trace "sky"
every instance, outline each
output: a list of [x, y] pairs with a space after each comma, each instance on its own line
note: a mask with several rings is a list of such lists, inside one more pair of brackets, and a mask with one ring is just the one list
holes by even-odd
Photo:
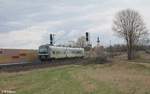
[[96, 40], [99, 35], [100, 39], [100, 44], [105, 46], [109, 46], [111, 40], [112, 45], [113, 44], [123, 43], [124, 41], [115, 34], [112, 29], [113, 20], [117, 12], [121, 10], [129, 8], [138, 11], [142, 16], [146, 24], [148, 31], [150, 28], [150, 0], [0, 0], [0, 48], [14, 48], [33, 49], [37, 49], [40, 45], [49, 43], [49, 34], [51, 33], [55, 34], [55, 39], [57, 44], [64, 44], [68, 42], [66, 41], [74, 41], [81, 36], [85, 36], [85, 32], [89, 32], [90, 34], [90, 40], [94, 46], [96, 44]]

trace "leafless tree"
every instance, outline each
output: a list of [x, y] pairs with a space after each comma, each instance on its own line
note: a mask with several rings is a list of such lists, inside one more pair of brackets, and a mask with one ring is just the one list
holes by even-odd
[[81, 47], [84, 48], [86, 47], [86, 38], [83, 36], [82, 36], [78, 38], [76, 44], [77, 47]]
[[139, 40], [145, 36], [148, 32], [146, 28], [145, 24], [141, 16], [138, 12], [131, 9], [125, 9], [127, 10], [123, 10], [117, 13], [117, 15], [115, 17], [113, 24], [113, 29], [122, 39], [123, 37], [126, 42], [127, 48], [127, 52], [128, 58], [129, 60], [133, 59], [134, 55], [134, 47], [138, 44]]

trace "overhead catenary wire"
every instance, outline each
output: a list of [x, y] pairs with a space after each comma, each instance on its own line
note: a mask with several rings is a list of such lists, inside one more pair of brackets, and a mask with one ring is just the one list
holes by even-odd
[[[56, 40], [54, 40], [54, 44], [57, 42], [61, 41], [66, 39], [68, 34], [67, 33], [69, 32], [65, 33], [62, 35]], [[56, 34], [53, 35], [56, 36]]]

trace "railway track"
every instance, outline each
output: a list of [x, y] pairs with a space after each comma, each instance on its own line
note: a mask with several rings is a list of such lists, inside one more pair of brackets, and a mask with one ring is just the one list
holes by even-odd
[[42, 62], [38, 60], [31, 63], [26, 62], [22, 63], [18, 63], [8, 64], [0, 64], [0, 72], [17, 72], [30, 70], [42, 68], [51, 67], [59, 66], [63, 65], [76, 64], [82, 64], [87, 63], [85, 61], [87, 60], [84, 59], [65, 59], [61, 60], [57, 60], [45, 61]]

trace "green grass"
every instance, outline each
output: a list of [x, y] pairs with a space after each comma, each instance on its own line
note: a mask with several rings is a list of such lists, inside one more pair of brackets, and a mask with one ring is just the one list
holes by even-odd
[[22, 72], [14, 73], [0, 73], [0, 90], [12, 90], [16, 91], [16, 94], [150, 94], [150, 66], [131, 63], [112, 63], [110, 64], [99, 64], [79, 65], [68, 65], [51, 68], [40, 69], [36, 70]]
[[0, 87], [3, 89], [12, 89], [17, 91], [17, 94], [78, 94], [82, 93], [82, 88], [78, 87], [80, 86], [80, 83], [77, 81], [71, 78], [71, 76], [68, 72], [68, 69], [64, 68], [59, 68], [53, 69], [54, 68], [50, 69], [36, 70], [29, 72], [21, 73], [5, 74], [1, 74], [0, 83]]

